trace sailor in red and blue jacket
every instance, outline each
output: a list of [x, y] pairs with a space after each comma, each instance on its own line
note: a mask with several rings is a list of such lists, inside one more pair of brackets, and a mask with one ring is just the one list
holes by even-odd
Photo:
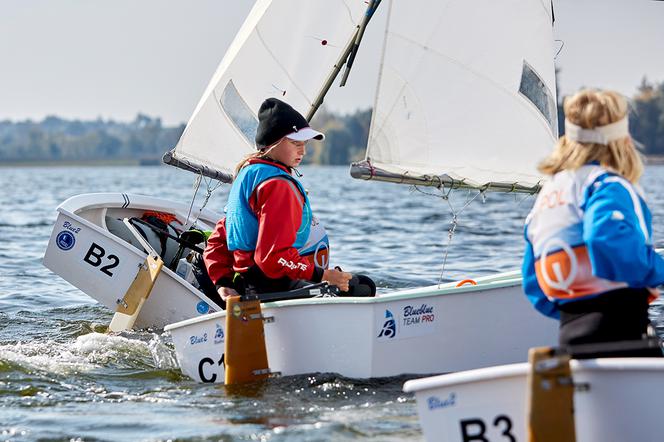
[[287, 291], [310, 282], [327, 281], [346, 292], [352, 274], [328, 268], [329, 242], [323, 228], [313, 216], [307, 195], [303, 187], [291, 173], [301, 162], [306, 153], [305, 142], [311, 139], [323, 139], [325, 135], [310, 128], [306, 119], [286, 103], [276, 99], [268, 99], [261, 105], [256, 142], [259, 151], [241, 164], [231, 189], [224, 219], [219, 222], [209, 239], [204, 255], [205, 267], [223, 299], [234, 293], [233, 279], [240, 275], [244, 283], [259, 292]]

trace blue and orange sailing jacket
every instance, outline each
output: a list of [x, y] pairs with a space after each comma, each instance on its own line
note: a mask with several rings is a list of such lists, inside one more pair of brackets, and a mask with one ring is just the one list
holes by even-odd
[[[645, 202], [641, 189], [620, 176], [598, 165], [590, 164], [578, 169], [560, 172], [544, 185], [526, 221], [525, 231], [526, 247], [522, 267], [524, 291], [537, 310], [550, 317], [559, 318], [559, 304], [590, 298], [620, 288], [651, 288], [664, 283], [664, 260], [655, 252], [652, 241], [651, 214]], [[653, 289], [649, 289], [655, 297], [657, 292]]]

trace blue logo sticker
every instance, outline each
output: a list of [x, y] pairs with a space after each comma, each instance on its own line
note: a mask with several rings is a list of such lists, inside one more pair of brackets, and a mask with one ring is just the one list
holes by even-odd
[[216, 323], [216, 329], [214, 339], [214, 344], [224, 343], [224, 332], [220, 324]]
[[67, 251], [73, 248], [75, 244], [75, 238], [73, 234], [68, 231], [61, 231], [57, 236], [55, 241], [57, 246], [62, 250]]
[[207, 337], [207, 333], [205, 333], [201, 336], [195, 336], [197, 335], [190, 336], [190, 345], [192, 345], [201, 344], [207, 342], [208, 338]]
[[392, 313], [388, 310], [385, 310], [385, 316], [386, 320], [383, 325], [383, 327], [378, 337], [379, 338], [383, 337], [388, 338], [394, 338], [396, 335], [396, 322]]
[[423, 324], [429, 323], [430, 324], [435, 322], [434, 307], [427, 304], [422, 304], [419, 306], [415, 307], [411, 305], [405, 306], [403, 309], [403, 314], [402, 316], [403, 320], [402, 325], [407, 326]]
[[196, 305], [196, 309], [200, 314], [204, 314], [208, 312], [210, 308], [208, 304], [206, 302], [202, 301], [201, 301]]
[[429, 410], [432, 410], [451, 407], [455, 405], [456, 395], [453, 391], [448, 397], [444, 399], [434, 396], [427, 398], [427, 405]]

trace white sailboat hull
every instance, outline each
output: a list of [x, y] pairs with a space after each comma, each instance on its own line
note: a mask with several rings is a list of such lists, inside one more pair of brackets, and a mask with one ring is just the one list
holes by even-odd
[[[455, 283], [381, 294], [374, 298], [320, 298], [283, 301], [264, 304], [264, 314], [275, 318], [275, 322], [264, 325], [271, 370], [291, 375], [319, 372], [333, 372], [356, 378], [383, 377], [409, 373], [420, 374], [450, 372], [524, 360], [528, 347], [554, 344], [556, 336], [557, 323], [542, 318], [531, 307], [522, 292], [519, 272], [512, 272], [477, 279], [478, 285], [457, 287]], [[155, 198], [114, 193], [81, 195], [71, 198], [58, 207], [58, 217], [44, 257], [45, 266], [113, 311], [133, 280], [147, 254], [110, 232], [105, 220], [110, 216], [117, 218], [140, 216], [147, 210], [170, 213], [182, 220], [186, 219], [189, 206]], [[163, 268], [135, 323], [136, 328], [169, 326], [183, 373], [200, 382], [224, 382], [224, 368], [220, 361], [224, 351], [225, 311], [214, 313], [216, 306], [197, 289], [171, 270]], [[203, 228], [212, 229], [220, 215], [204, 211], [197, 222]]]
[[[532, 309], [522, 292], [518, 271], [477, 279], [478, 285], [455, 287], [456, 283], [383, 294], [373, 298], [318, 298], [282, 301], [263, 304], [263, 315], [274, 317], [274, 322], [264, 324], [270, 370], [286, 375], [295, 375], [316, 372], [332, 372], [355, 378], [385, 377], [399, 375], [450, 372], [513, 362], [526, 359], [528, 347], [554, 344], [557, 334], [557, 323], [543, 318]], [[224, 352], [225, 316], [224, 311], [166, 326], [171, 333], [180, 367], [184, 373], [199, 382], [224, 382], [222, 356]]]
[[[507, 440], [526, 441], [526, 400], [528, 363], [519, 363], [409, 381], [404, 384], [404, 391], [415, 393], [418, 411], [425, 438], [429, 441], [454, 441], [475, 440], [496, 441]], [[574, 383], [583, 387], [574, 390], [574, 407], [576, 438], [577, 442], [648, 441], [661, 441], [661, 413], [659, 403], [664, 394], [664, 358], [608, 358], [604, 359], [572, 360], [571, 365]]]
[[[88, 295], [113, 311], [117, 308], [117, 300], [123, 297], [136, 275], [146, 256], [145, 252], [109, 232], [106, 222], [107, 217], [120, 218], [135, 216], [140, 217], [146, 211], [156, 211], [173, 214], [182, 222], [186, 219], [189, 206], [157, 198], [117, 193], [100, 193], [79, 195], [68, 199], [57, 208], [58, 216], [43, 261], [45, 266]], [[174, 272], [164, 266], [135, 323], [136, 328], [161, 327], [167, 324], [215, 311], [216, 305], [199, 291]], [[211, 230], [220, 216], [210, 211], [203, 211], [197, 223], [202, 228]]]

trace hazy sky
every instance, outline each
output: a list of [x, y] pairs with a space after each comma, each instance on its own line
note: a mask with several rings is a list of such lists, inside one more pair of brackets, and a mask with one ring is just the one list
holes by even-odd
[[[228, 45], [254, 0], [0, 0], [0, 119], [41, 119], [47, 115], [86, 119], [101, 117], [125, 121], [133, 119], [138, 112], [162, 117], [166, 124], [185, 122], [189, 117]], [[664, 2], [649, 0], [556, 0], [555, 37], [565, 42], [556, 64], [561, 68], [560, 83], [563, 93], [569, 93], [584, 85], [613, 88], [631, 97], [644, 75], [658, 82], [664, 81]], [[326, 103], [333, 111], [348, 111], [371, 105], [377, 68], [380, 34], [368, 32], [346, 89], [333, 89]], [[378, 25], [383, 18], [379, 16], [375, 19]]]

